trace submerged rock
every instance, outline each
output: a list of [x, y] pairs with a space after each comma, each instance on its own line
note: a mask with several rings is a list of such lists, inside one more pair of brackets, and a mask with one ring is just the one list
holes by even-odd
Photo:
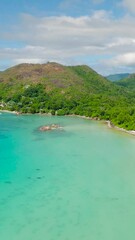
[[43, 178], [39, 176], [38, 178], [37, 176], [37, 179], [41, 179]]
[[52, 124], [50, 125], [46, 125], [39, 128], [40, 131], [48, 131], [57, 129], [61, 129], [61, 127], [57, 124]]
[[12, 184], [12, 182], [10, 181], [5, 181], [6, 184]]

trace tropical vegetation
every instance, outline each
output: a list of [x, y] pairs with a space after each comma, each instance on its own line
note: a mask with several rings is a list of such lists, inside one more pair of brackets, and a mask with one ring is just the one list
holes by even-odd
[[80, 66], [65, 66], [55, 63], [48, 63], [46, 64], [21, 64], [6, 70], [0, 73], [0, 108], [23, 113], [50, 113], [54, 115], [66, 115], [73, 114], [90, 117], [97, 119], [110, 120], [113, 124], [128, 130], [135, 130], [135, 90], [117, 82], [117, 84], [113, 83], [90, 68], [84, 65]]

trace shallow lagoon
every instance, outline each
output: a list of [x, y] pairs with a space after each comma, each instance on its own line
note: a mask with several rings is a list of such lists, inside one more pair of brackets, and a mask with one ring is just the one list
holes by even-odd
[[[110, 129], [105, 125], [99, 122], [72, 117], [55, 117], [32, 115], [22, 116], [24, 115], [17, 116], [12, 114], [2, 113], [0, 116], [0, 239], [3, 240], [69, 240], [115, 240], [134, 240], [135, 232], [134, 222], [135, 216], [135, 137], [121, 132]], [[64, 130], [57, 130], [50, 132], [39, 132], [38, 128], [43, 125], [53, 123], [60, 124]]]

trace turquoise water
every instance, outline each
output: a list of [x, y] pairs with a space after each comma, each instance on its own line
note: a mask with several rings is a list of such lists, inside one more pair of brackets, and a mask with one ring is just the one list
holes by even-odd
[[[0, 116], [0, 240], [91, 240], [135, 240], [135, 229], [134, 225], [135, 217], [135, 137], [116, 131], [107, 128], [107, 126], [98, 122], [70, 117], [28, 116], [17, 116], [12, 114], [2, 113]], [[38, 128], [44, 124], [57, 123], [63, 126], [63, 130], [57, 130], [50, 132], [39, 132]]]

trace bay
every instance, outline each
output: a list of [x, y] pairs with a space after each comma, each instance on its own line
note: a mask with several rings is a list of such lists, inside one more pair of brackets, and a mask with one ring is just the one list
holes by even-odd
[[[74, 117], [63, 117], [32, 115], [16, 115], [3, 112], [0, 116], [0, 239], [3, 240], [62, 240], [103, 240], [121, 240], [134, 239], [135, 233], [134, 223], [135, 215], [135, 157], [135, 137], [121, 132], [110, 129], [101, 122], [92, 121]], [[62, 126], [63, 130], [57, 130], [46, 132], [40, 132], [38, 127], [48, 124], [57, 123]]]

